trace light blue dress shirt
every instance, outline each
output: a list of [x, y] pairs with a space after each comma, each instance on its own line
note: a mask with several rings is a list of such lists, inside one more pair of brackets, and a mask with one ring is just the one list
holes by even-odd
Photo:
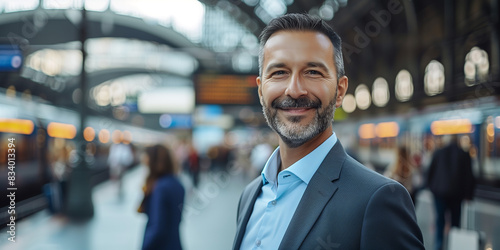
[[256, 200], [251, 217], [249, 219], [240, 249], [244, 250], [253, 249], [278, 249], [285, 232], [310, 180], [328, 153], [338, 140], [334, 132], [329, 138], [313, 151], [286, 169], [277, 174], [281, 162], [280, 157], [279, 146], [273, 153], [267, 162], [262, 172], [263, 185], [259, 196]]

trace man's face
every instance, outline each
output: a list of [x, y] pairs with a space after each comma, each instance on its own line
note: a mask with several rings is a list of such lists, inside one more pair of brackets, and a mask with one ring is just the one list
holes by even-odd
[[272, 35], [263, 48], [264, 54], [262, 65], [262, 76], [256, 79], [259, 89], [259, 95], [265, 116], [268, 123], [280, 136], [289, 147], [297, 147], [312, 139], [327, 129], [331, 129], [331, 125], [335, 108], [340, 106], [347, 89], [347, 77], [341, 77], [338, 81], [334, 60], [334, 50], [333, 45], [327, 36], [319, 32], [307, 31], [279, 31]]

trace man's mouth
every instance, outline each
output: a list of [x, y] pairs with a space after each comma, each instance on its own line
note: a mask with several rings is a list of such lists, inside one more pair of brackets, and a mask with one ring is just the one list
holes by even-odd
[[282, 108], [280, 109], [288, 113], [293, 114], [301, 114], [305, 113], [313, 108], [300, 107], [292, 108], [286, 107], [288, 108]]
[[314, 101], [306, 97], [298, 98], [300, 99], [295, 99], [288, 97], [282, 100], [278, 99], [277, 99], [272, 103], [272, 107], [274, 108], [292, 112], [296, 112], [305, 111], [312, 109], [317, 109], [321, 106], [321, 102], [318, 100], [319, 101]]

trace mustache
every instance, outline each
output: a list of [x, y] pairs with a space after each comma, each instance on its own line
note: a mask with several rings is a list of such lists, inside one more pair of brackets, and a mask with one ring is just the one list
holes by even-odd
[[286, 97], [285, 98], [279, 99], [274, 100], [271, 105], [273, 108], [277, 108], [281, 109], [286, 108], [316, 108], [316, 109], [321, 107], [321, 102], [320, 100], [316, 101], [311, 99], [307, 97], [302, 97], [295, 99], [296, 98]]

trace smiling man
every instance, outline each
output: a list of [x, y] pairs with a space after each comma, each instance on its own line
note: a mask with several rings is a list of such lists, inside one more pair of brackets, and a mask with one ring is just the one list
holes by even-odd
[[272, 20], [262, 32], [259, 59], [260, 75], [257, 79], [258, 91], [264, 114], [269, 125], [280, 137], [279, 146], [270, 157], [259, 177], [247, 186], [241, 197], [238, 210], [237, 227], [234, 249], [382, 249], [424, 249], [420, 230], [416, 222], [414, 208], [409, 195], [403, 186], [368, 169], [348, 156], [345, 152], [332, 129], [334, 110], [341, 105], [348, 86], [348, 79], [344, 74], [341, 41], [337, 34], [322, 20], [305, 14], [289, 14]]

